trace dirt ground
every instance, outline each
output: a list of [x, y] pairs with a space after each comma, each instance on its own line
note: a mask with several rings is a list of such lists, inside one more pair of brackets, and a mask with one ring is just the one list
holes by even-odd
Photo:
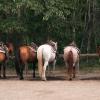
[[7, 74], [7, 78], [5, 79], [0, 79], [0, 100], [90, 100], [100, 100], [100, 74], [98, 73], [89, 73], [85, 74], [85, 73], [78, 75], [77, 78], [72, 81], [68, 81], [67, 77], [65, 73], [61, 74], [60, 72], [56, 72], [56, 74], [50, 74], [50, 75], [47, 79], [49, 80], [45, 81], [46, 82], [40, 80], [38, 76], [34, 79], [33, 80], [31, 75], [29, 75], [29, 78], [24, 80], [19, 80], [16, 75], [11, 73], [12, 74]]

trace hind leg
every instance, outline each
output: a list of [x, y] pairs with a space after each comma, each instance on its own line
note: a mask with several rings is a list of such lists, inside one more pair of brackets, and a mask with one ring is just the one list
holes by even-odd
[[0, 64], [0, 79], [1, 77], [1, 70], [2, 64]]
[[45, 76], [46, 72], [46, 69], [48, 65], [48, 61], [47, 60], [44, 64], [42, 71], [42, 80], [45, 81], [46, 81], [46, 74]]
[[21, 75], [20, 74], [20, 65], [18, 59], [15, 58], [14, 62], [15, 66], [15, 68], [17, 76]]
[[27, 80], [28, 77], [28, 63], [26, 61], [25, 66], [25, 76]]
[[77, 77], [76, 76], [76, 67], [74, 65], [73, 70], [73, 78]]
[[79, 74], [79, 62], [77, 62], [75, 66], [76, 68], [76, 73]]
[[43, 67], [41, 62], [43, 61], [39, 60], [38, 61], [38, 69], [40, 78], [42, 78], [42, 73]]
[[53, 65], [53, 73], [55, 70], [56, 60], [54, 60]]
[[3, 63], [3, 78], [6, 78], [6, 63]]
[[56, 68], [55, 69], [56, 62], [56, 58], [53, 63], [53, 73], [51, 73], [55, 76], [54, 72]]
[[20, 80], [23, 80], [24, 79], [23, 76], [24, 65], [22, 64], [20, 64], [20, 75], [19, 76]]
[[73, 67], [68, 67], [68, 72], [69, 80], [73, 80], [72, 79]]
[[35, 62], [31, 63], [33, 64], [33, 78], [35, 78], [35, 73], [36, 63]]

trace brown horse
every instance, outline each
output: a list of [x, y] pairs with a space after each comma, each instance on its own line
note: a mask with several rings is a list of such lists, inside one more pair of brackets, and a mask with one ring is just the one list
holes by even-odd
[[7, 45], [9, 54], [12, 54], [14, 50], [13, 44], [10, 42], [5, 45]]
[[96, 51], [99, 56], [100, 56], [100, 46], [97, 46], [97, 50]]
[[97, 46], [97, 47], [96, 51], [99, 56], [99, 63], [100, 61], [100, 46]]
[[[12, 43], [6, 43], [8, 44], [3, 46], [5, 46], [6, 51], [2, 49], [2, 47], [0, 47], [1, 49], [0, 50], [0, 78], [1, 76], [1, 68], [2, 66], [3, 76], [5, 79], [6, 77], [6, 64], [9, 58], [10, 57], [8, 57], [11, 53], [12, 55], [13, 49]], [[6, 53], [7, 51], [8, 53], [9, 54]]]
[[23, 79], [23, 71], [25, 67], [25, 73], [27, 78], [28, 64], [28, 63], [32, 63], [33, 65], [33, 77], [35, 77], [35, 67], [37, 59], [36, 55], [37, 53], [36, 54], [37, 46], [37, 45], [33, 43], [33, 45], [31, 46], [24, 45], [19, 47], [18, 52], [18, 60], [17, 58], [19, 65], [20, 66], [16, 66], [17, 70], [17, 74], [18, 74], [20, 79]]

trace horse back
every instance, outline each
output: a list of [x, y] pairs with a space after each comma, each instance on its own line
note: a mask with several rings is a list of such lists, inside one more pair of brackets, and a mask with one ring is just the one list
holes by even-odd
[[23, 46], [19, 48], [19, 52], [20, 58], [23, 62], [26, 61], [30, 61], [34, 60], [35, 56], [36, 58], [36, 53], [32, 50], [30, 50], [32, 49], [27, 46]]

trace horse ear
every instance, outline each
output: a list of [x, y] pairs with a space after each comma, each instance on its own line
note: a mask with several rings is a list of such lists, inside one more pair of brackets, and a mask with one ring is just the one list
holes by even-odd
[[58, 44], [56, 41], [56, 46]]

